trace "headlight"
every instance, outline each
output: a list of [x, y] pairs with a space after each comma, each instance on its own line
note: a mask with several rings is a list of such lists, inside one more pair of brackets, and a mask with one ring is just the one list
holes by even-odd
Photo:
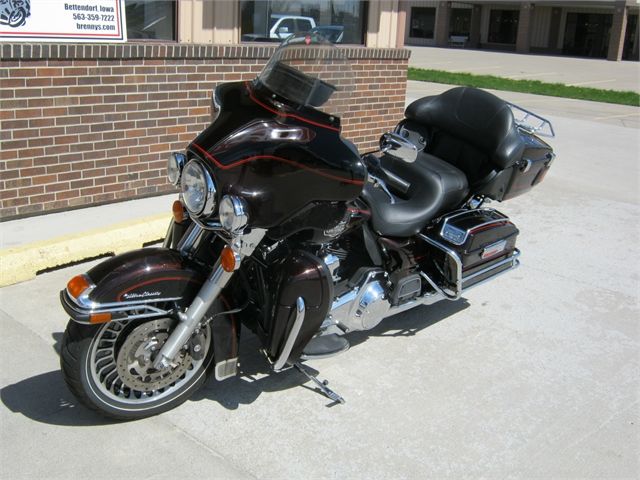
[[239, 197], [230, 195], [225, 195], [221, 201], [219, 210], [220, 222], [223, 228], [230, 233], [238, 233], [246, 227], [248, 220], [247, 208], [243, 199]]
[[210, 215], [214, 210], [216, 203], [216, 191], [214, 183], [209, 174], [201, 164], [196, 160], [192, 160], [187, 163], [182, 173], [181, 184], [182, 199], [188, 211], [195, 216], [204, 215]]
[[167, 172], [169, 180], [173, 185], [178, 186], [181, 172], [184, 166], [186, 161], [186, 156], [183, 154], [178, 152], [174, 152], [170, 154], [167, 165]]

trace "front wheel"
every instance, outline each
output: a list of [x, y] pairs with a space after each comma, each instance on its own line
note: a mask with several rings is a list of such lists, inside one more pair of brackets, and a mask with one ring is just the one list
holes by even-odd
[[8, 22], [11, 27], [16, 28], [25, 24], [26, 20], [26, 13], [23, 8], [19, 8], [12, 11], [9, 17]]
[[70, 321], [64, 335], [61, 354], [61, 366], [64, 378], [72, 393], [86, 406], [105, 416], [120, 420], [133, 420], [158, 414], [174, 408], [188, 399], [205, 381], [207, 370], [213, 360], [211, 329], [207, 326], [197, 332], [180, 352], [170, 368], [159, 370], [153, 368], [155, 357], [175, 326], [176, 321], [168, 318], [143, 321], [130, 321], [114, 322], [96, 326], [82, 325]]

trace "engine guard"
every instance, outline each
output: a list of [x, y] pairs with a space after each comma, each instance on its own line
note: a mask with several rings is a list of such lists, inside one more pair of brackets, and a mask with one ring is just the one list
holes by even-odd
[[[66, 288], [60, 292], [61, 304], [72, 320], [78, 323], [88, 325], [127, 320], [132, 321], [170, 316], [175, 318], [175, 307], [182, 309], [188, 307], [206, 279], [206, 274], [199, 265], [175, 251], [167, 248], [145, 248], [112, 257], [90, 269], [85, 275], [92, 286], [77, 299], [72, 297]], [[211, 320], [216, 378], [220, 380], [235, 375], [237, 364], [239, 336], [240, 330], [237, 319], [232, 315], [217, 315]], [[222, 295], [214, 304], [217, 311], [232, 309]]]

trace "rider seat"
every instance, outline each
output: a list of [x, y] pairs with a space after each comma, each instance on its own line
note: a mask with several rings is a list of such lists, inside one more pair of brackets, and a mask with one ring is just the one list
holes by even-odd
[[406, 237], [414, 235], [420, 231], [428, 221], [441, 213], [458, 205], [468, 194], [468, 183], [464, 173], [452, 165], [430, 154], [420, 152], [415, 163], [407, 163], [387, 155], [381, 158], [381, 167], [412, 183], [406, 193], [396, 192], [389, 186], [395, 198], [393, 204], [387, 194], [381, 188], [368, 184], [364, 187], [363, 196], [370, 208], [373, 228], [380, 234], [385, 236]]

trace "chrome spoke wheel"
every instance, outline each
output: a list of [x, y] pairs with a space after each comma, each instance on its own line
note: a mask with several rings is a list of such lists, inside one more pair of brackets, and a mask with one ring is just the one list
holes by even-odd
[[119, 403], [140, 406], [157, 404], [167, 397], [171, 397], [191, 382], [193, 376], [200, 372], [211, 344], [211, 332], [208, 326], [199, 331], [197, 345], [205, 351], [193, 356], [188, 344], [179, 353], [172, 367], [158, 370], [153, 367], [154, 360], [176, 324], [175, 319], [163, 318], [140, 323], [123, 321], [106, 324], [93, 339], [87, 357], [87, 369], [92, 380], [91, 387], [97, 389], [96, 394]]

